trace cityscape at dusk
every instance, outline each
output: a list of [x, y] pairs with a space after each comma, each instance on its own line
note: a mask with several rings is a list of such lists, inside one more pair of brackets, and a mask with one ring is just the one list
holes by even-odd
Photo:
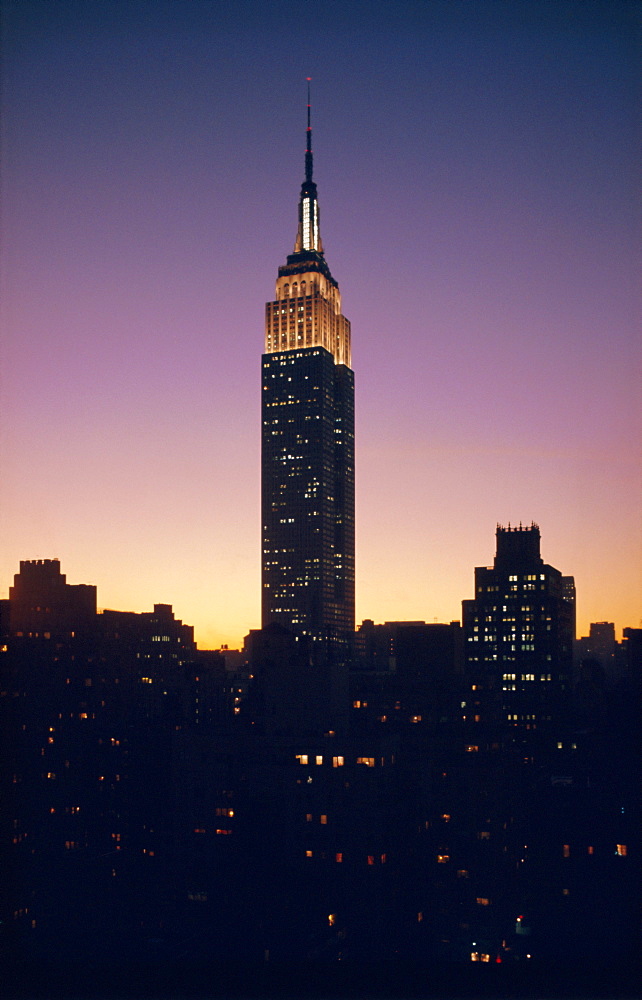
[[7, 998], [188, 998], [494, 998], [634, 1000], [640, 975], [640, 706], [642, 691], [642, 584], [639, 234], [640, 9], [631, 3], [432, 1], [229, 4], [228, 0], [9, 2], [2, 11], [3, 216], [2, 531], [0, 610], [0, 964]]
[[491, 562], [494, 524], [539, 522], [547, 559], [576, 578], [579, 636], [596, 620], [614, 621], [618, 632], [641, 621], [639, 242], [639, 7], [628, 3], [302, 3], [296, 14], [284, 3], [8, 3], [3, 4], [3, 304], [2, 549], [0, 597], [5, 597], [21, 558], [60, 558], [70, 578], [97, 584], [102, 607], [143, 611], [164, 600], [195, 627], [199, 646], [239, 645], [260, 620], [259, 373], [264, 303], [271, 295], [274, 261], [290, 253], [297, 227], [293, 195], [301, 181], [303, 81], [312, 76], [316, 166], [325, 246], [353, 328], [353, 366], [356, 376], [356, 619], [451, 621], [470, 592], [473, 566]]

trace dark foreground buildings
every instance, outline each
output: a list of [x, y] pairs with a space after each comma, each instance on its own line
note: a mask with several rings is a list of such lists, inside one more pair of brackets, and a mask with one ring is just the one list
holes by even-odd
[[[358, 631], [345, 686], [341, 729], [326, 729], [314, 703], [325, 691], [299, 682], [312, 668], [296, 636], [277, 624], [249, 636], [244, 662], [195, 648], [191, 628], [176, 620], [169, 605], [158, 604], [148, 613], [95, 612], [95, 590], [68, 585], [54, 560], [23, 563], [1, 615], [2, 847], [5, 858], [0, 938], [3, 962], [17, 961], [21, 976], [42, 969], [47, 980], [90, 968], [106, 982], [115, 971], [166, 978], [173, 995], [202, 973], [211, 987], [213, 968], [285, 969], [296, 963], [370, 969], [383, 960], [403, 978], [403, 969], [418, 969], [446, 991], [463, 970], [491, 967], [526, 971], [526, 983], [567, 971], [575, 984], [585, 970], [627, 970], [639, 944], [639, 823], [635, 683], [640, 684], [639, 634], [627, 629], [628, 688], [604, 688], [599, 703], [585, 699], [581, 677], [559, 701], [546, 702], [546, 723], [510, 719], [515, 711], [485, 716], [477, 661], [466, 659], [466, 632], [458, 624], [364, 623]], [[545, 656], [564, 657], [546, 633]]]

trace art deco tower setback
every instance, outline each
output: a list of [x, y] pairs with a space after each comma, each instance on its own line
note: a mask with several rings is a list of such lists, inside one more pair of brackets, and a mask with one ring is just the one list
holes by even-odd
[[342, 315], [340, 290], [325, 260], [319, 225], [319, 207], [313, 173], [309, 96], [304, 179], [300, 192], [298, 229], [294, 250], [277, 274], [275, 300], [266, 304], [265, 352], [262, 362], [262, 627], [275, 622], [314, 639], [341, 638], [354, 630], [354, 377], [350, 365], [350, 322]]

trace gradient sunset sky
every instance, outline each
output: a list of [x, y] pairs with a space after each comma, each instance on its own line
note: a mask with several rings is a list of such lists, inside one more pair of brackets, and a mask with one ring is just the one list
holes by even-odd
[[6, 597], [21, 559], [59, 558], [70, 583], [96, 583], [100, 606], [140, 612], [170, 602], [203, 647], [238, 646], [249, 629], [260, 627], [260, 374], [265, 302], [272, 298], [277, 269], [294, 247], [300, 186], [304, 176], [306, 77], [312, 77], [313, 150], [325, 252], [352, 325], [357, 415], [357, 620], [459, 620], [462, 600], [473, 596], [473, 569], [493, 562], [496, 523], [539, 523], [544, 560], [577, 579], [578, 635], [594, 620], [639, 627], [642, 617], [640, 182], [640, 4], [624, 2], [297, 0], [92, 0], [48, 2], [4, 0], [2, 18], [2, 369], [0, 597]]

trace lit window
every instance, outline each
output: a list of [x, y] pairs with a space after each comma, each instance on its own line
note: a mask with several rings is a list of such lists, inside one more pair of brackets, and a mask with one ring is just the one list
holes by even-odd
[[323, 825], [327, 825], [327, 816], [326, 814], [322, 814], [321, 816], [320, 814], [320, 824]]
[[441, 864], [447, 863], [450, 859], [450, 856], [447, 854], [438, 854], [437, 857], [437, 862]]
[[563, 857], [568, 858], [570, 855], [570, 845], [566, 844], [564, 844], [562, 850]]
[[627, 856], [627, 845], [623, 844], [616, 844], [616, 854], [619, 856]]
[[308, 763], [308, 755], [306, 754], [298, 754], [297, 756], [296, 754], [296, 759], [303, 765], [307, 765]]
[[485, 897], [477, 897], [476, 899], [477, 905], [483, 906], [487, 906], [491, 903], [490, 902], [489, 898]]
[[313, 851], [311, 850], [306, 850], [305, 852], [305, 856], [309, 858], [313, 857]]
[[336, 756], [334, 757], [333, 758], [333, 767], [337, 767], [344, 766], [345, 761], [343, 756]]

